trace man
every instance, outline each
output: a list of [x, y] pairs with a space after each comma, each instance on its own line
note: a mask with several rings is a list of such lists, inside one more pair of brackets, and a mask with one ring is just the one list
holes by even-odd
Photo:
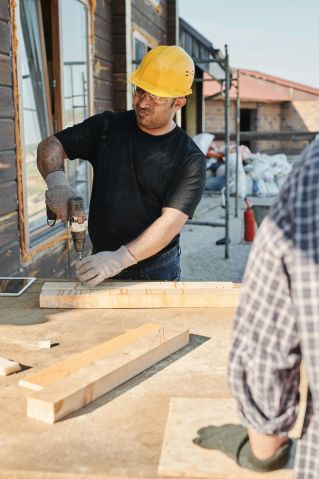
[[[229, 368], [229, 381], [231, 389], [237, 401], [240, 417], [247, 430], [239, 425], [229, 441], [230, 424], [224, 435], [224, 452], [230, 453], [229, 445], [232, 441], [232, 455], [239, 464], [260, 470], [276, 469], [288, 463], [292, 448], [287, 434], [294, 424], [298, 412], [300, 371], [301, 358], [305, 365], [309, 383], [306, 419], [304, 423], [302, 436], [297, 445], [293, 479], [318, 479], [319, 475], [319, 260], [319, 142], [315, 141], [305, 151], [283, 187], [275, 204], [261, 226], [252, 248], [245, 274], [243, 287], [233, 329]], [[206, 447], [211, 444], [214, 430], [205, 429], [196, 440]]]
[[38, 167], [48, 186], [46, 197], [47, 206], [60, 218], [66, 222], [68, 197], [75, 195], [68, 183], [63, 166], [64, 158], [74, 159], [79, 158], [89, 161], [93, 167], [94, 175], [89, 216], [89, 231], [94, 253], [77, 264], [77, 277], [93, 287], [108, 277], [127, 279], [178, 280], [180, 276], [179, 247], [179, 234], [187, 219], [191, 217], [202, 195], [205, 181], [205, 157], [184, 131], [175, 124], [174, 116], [186, 103], [186, 96], [190, 94], [194, 75], [194, 63], [188, 54], [179, 46], [160, 46], [147, 53], [138, 69], [129, 78], [134, 87], [134, 111], [114, 113], [107, 111], [89, 118], [82, 123], [66, 129], [41, 142], [38, 148]]

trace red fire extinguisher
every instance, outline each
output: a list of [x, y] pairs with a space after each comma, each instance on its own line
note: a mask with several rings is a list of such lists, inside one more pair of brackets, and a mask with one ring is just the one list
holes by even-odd
[[244, 212], [244, 240], [248, 242], [252, 242], [254, 240], [256, 229], [256, 222], [254, 212], [252, 208], [252, 204], [246, 196], [245, 201], [245, 202], [247, 206], [246, 210]]

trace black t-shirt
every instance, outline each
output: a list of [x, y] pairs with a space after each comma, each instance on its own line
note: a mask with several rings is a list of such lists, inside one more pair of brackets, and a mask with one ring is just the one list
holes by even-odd
[[[171, 207], [183, 212], [191, 218], [201, 198], [205, 182], [205, 157], [192, 140], [178, 125], [169, 133], [158, 136], [147, 134], [137, 127], [134, 111], [114, 112], [105, 111], [60, 132], [55, 135], [62, 144], [67, 156], [71, 159], [79, 158], [89, 161], [93, 167], [94, 174], [89, 216], [89, 233], [95, 252], [108, 250], [113, 251], [137, 237], [160, 216], [163, 207]], [[169, 246], [178, 241], [178, 237], [171, 242]]]

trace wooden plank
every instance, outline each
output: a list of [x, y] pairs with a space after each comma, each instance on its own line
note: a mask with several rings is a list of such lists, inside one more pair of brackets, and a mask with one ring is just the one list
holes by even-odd
[[[12, 120], [1, 120], [0, 118], [0, 151], [3, 150], [10, 150], [14, 148], [15, 148], [15, 142], [14, 121]], [[0, 39], [1, 37], [1, 31], [0, 33]], [[1, 41], [0, 44], [1, 46]]]
[[94, 54], [95, 58], [97, 58], [101, 59], [105, 61], [112, 61], [113, 59], [112, 44], [109, 42], [104, 40], [97, 37], [95, 37], [94, 42], [95, 49], [94, 50]]
[[20, 246], [18, 242], [13, 243], [7, 246], [1, 247], [0, 254], [1, 276], [8, 276], [12, 275], [17, 272], [20, 266]]
[[[97, 15], [105, 20], [110, 20], [111, 18], [113, 5], [112, 7], [112, 0], [96, 0], [95, 16], [97, 16]], [[115, 4], [119, 3], [124, 0], [118, 0], [115, 2], [113, 2]]]
[[111, 25], [112, 18], [111, 16], [106, 20], [96, 15], [95, 14], [94, 23], [94, 35], [110, 43], [112, 42], [112, 23]]
[[94, 72], [94, 78], [97, 79], [111, 82], [112, 80], [112, 65], [110, 62], [106, 62], [102, 60], [98, 59], [96, 59], [94, 65], [94, 69], [93, 74]]
[[12, 181], [0, 184], [0, 214], [1, 216], [14, 211], [17, 210], [17, 185], [16, 181]]
[[0, 183], [7, 182], [11, 180], [15, 180], [17, 176], [16, 167], [16, 159], [15, 152], [13, 151], [9, 151], [7, 152], [0, 152]]
[[18, 215], [16, 211], [0, 218], [0, 247], [19, 240], [18, 223]]
[[95, 95], [95, 99], [110, 101], [112, 101], [112, 84], [111, 82], [94, 79]]
[[45, 282], [40, 295], [40, 307], [45, 308], [136, 308], [191, 307], [235, 307], [238, 301], [240, 288], [233, 288], [233, 283], [195, 282], [126, 282], [108, 281], [92, 288], [78, 282], [56, 283]]
[[148, 323], [140, 327], [128, 332], [103, 343], [97, 345], [79, 354], [73, 355], [65, 360], [41, 371], [28, 375], [23, 379], [20, 380], [19, 385], [25, 387], [38, 391], [68, 376], [78, 370], [78, 369], [86, 367], [95, 361], [100, 359], [122, 347], [126, 347], [133, 341], [144, 335], [158, 330], [158, 324]]
[[9, 20], [9, 0], [2, 0], [0, 3], [0, 18], [5, 20]]
[[220, 425], [228, 423], [238, 424], [235, 401], [231, 399], [181, 398], [171, 398], [168, 417], [159, 465], [158, 475], [165, 476], [219, 479], [261, 479], [267, 477], [267, 479], [292, 479], [292, 470], [275, 471], [271, 473], [258, 473], [238, 467], [230, 458], [218, 451], [204, 449], [196, 445], [192, 441], [197, 435], [197, 431], [202, 427], [209, 425]]
[[[96, 358], [92, 363], [85, 367], [80, 368], [61, 379], [52, 383], [42, 390], [28, 397], [27, 402], [27, 413], [28, 417], [46, 422], [51, 424], [86, 405], [178, 350], [185, 346], [189, 343], [189, 330], [178, 330], [156, 324], [148, 323], [147, 325], [127, 333], [109, 343], [103, 343], [106, 353], [101, 357]], [[118, 339], [118, 345], [113, 344]]]
[[0, 45], [0, 53], [9, 54], [10, 52], [11, 43], [10, 30], [9, 24], [1, 20], [0, 21], [0, 40], [1, 38]]
[[13, 106], [13, 95], [12, 88], [8, 87], [1, 87], [0, 85], [0, 113], [1, 117], [13, 117], [14, 113]]
[[102, 100], [95, 100], [94, 103], [94, 109], [95, 113], [99, 113], [108, 110], [114, 110], [113, 105], [113, 103], [108, 101]]
[[12, 77], [11, 66], [11, 62], [10, 58], [7, 58], [4, 57], [0, 58], [0, 85], [8, 86], [12, 86]]

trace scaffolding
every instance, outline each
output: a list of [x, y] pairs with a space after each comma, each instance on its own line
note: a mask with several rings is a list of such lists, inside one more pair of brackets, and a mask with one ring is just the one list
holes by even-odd
[[224, 140], [225, 146], [225, 223], [218, 223], [195, 221], [191, 220], [187, 223], [194, 225], [217, 227], [225, 227], [225, 236], [224, 240], [225, 248], [225, 259], [229, 259], [230, 230], [229, 226], [230, 220], [230, 214], [229, 167], [230, 130], [230, 90], [232, 82], [236, 84], [237, 91], [236, 114], [236, 191], [235, 212], [235, 216], [238, 216], [238, 206], [239, 202], [238, 193], [239, 150], [240, 134], [240, 116], [239, 93], [239, 70], [236, 79], [232, 79], [231, 70], [229, 59], [228, 46], [225, 44], [225, 55], [221, 58], [194, 58], [194, 63], [198, 65], [203, 64], [217, 63], [221, 66], [225, 74], [224, 78], [218, 80], [216, 79], [202, 79], [198, 81], [218, 81], [221, 85], [221, 92], [216, 95], [224, 94], [225, 112], [224, 118], [225, 130]]

